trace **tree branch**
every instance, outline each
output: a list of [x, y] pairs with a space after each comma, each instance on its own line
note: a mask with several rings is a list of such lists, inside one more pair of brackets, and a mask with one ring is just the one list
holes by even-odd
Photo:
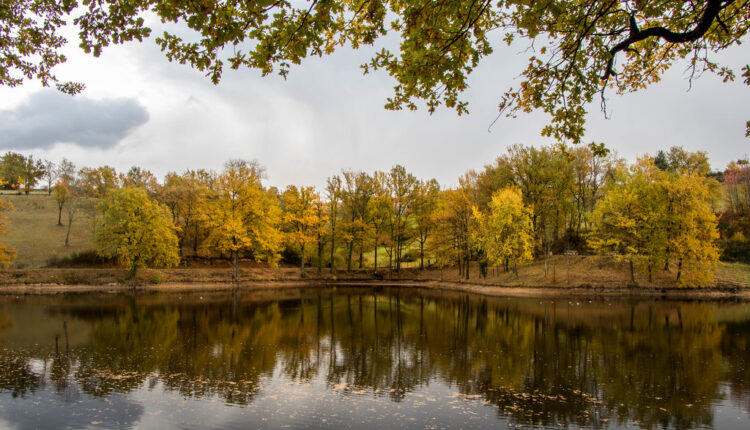
[[683, 43], [695, 41], [704, 36], [723, 9], [736, 0], [708, 0], [702, 15], [693, 29], [682, 33], [674, 32], [662, 26], [648, 28], [643, 30], [638, 29], [634, 16], [632, 14], [629, 21], [630, 33], [628, 38], [618, 43], [609, 50], [611, 56], [607, 63], [606, 69], [602, 78], [605, 82], [613, 73], [615, 55], [620, 52], [626, 50], [633, 44], [651, 37], [656, 37], [672, 43]]

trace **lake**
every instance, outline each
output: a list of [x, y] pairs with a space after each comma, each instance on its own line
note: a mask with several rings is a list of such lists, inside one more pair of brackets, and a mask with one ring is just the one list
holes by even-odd
[[364, 429], [419, 428], [694, 428], [750, 429], [750, 303], [613, 299], [608, 300], [500, 298], [407, 288], [294, 288], [253, 292], [52, 295], [48, 296], [0, 296], [0, 428], [244, 428], [349, 428]]

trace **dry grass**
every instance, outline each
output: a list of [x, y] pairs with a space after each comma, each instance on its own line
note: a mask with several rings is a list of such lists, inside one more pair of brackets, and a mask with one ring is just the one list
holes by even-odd
[[44, 266], [49, 258], [55, 255], [61, 257], [92, 248], [92, 234], [88, 219], [83, 212], [79, 210], [73, 222], [69, 247], [63, 246], [67, 230], [67, 216], [63, 210], [63, 226], [57, 226], [58, 208], [53, 198], [46, 195], [36, 193], [29, 195], [0, 195], [0, 198], [13, 204], [15, 210], [6, 214], [9, 220], [8, 236], [0, 238], [0, 242], [4, 243], [16, 249], [17, 257], [13, 268], [40, 267]]
[[717, 281], [725, 285], [742, 287], [746, 287], [750, 285], [750, 265], [742, 263], [720, 263], [717, 269], [716, 274]]

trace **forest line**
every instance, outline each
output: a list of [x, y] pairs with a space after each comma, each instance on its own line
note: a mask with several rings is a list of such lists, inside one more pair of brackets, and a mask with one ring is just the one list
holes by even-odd
[[[569, 253], [610, 256], [628, 262], [631, 283], [635, 284], [635, 272], [651, 276], [657, 270], [673, 270], [680, 286], [703, 286], [711, 284], [713, 271], [720, 257], [735, 261], [747, 261], [748, 210], [750, 206], [750, 167], [745, 159], [732, 163], [722, 172], [712, 172], [705, 152], [688, 152], [677, 146], [629, 163], [597, 144], [570, 148], [514, 146], [480, 171], [472, 170], [461, 176], [456, 187], [442, 188], [435, 179], [419, 179], [399, 165], [386, 172], [345, 170], [328, 178], [324, 189], [292, 185], [283, 190], [263, 184], [264, 169], [257, 161], [229, 160], [220, 173], [203, 169], [168, 173], [161, 182], [150, 172], [135, 166], [123, 174], [108, 166], [77, 168], [69, 159], [54, 163], [10, 152], [0, 158], [2, 188], [25, 194], [44, 188], [57, 202], [58, 225], [67, 224], [69, 237], [72, 223], [87, 223], [93, 232], [96, 251], [100, 256], [118, 261], [134, 275], [139, 267], [173, 267], [190, 257], [223, 258], [231, 260], [236, 281], [241, 258], [249, 258], [274, 266], [281, 261], [299, 265], [304, 276], [306, 265], [334, 271], [366, 268], [399, 272], [406, 262], [417, 262], [420, 268], [454, 266], [468, 279], [470, 262], [478, 263], [481, 277], [494, 267], [517, 275], [518, 267], [537, 259], [547, 261], [552, 254]], [[12, 263], [15, 250], [2, 245], [0, 257], [6, 267]], [[3, 209], [10, 209], [8, 201], [0, 200]], [[2, 229], [12, 229], [5, 220]]]

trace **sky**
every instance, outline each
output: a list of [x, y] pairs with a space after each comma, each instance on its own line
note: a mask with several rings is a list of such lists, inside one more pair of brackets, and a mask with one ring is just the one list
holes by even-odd
[[[539, 134], [548, 119], [543, 113], [521, 114], [517, 119], [501, 118], [491, 127], [502, 92], [519, 83], [526, 57], [519, 46], [507, 47], [498, 42], [495, 53], [483, 60], [472, 75], [464, 99], [469, 101], [470, 114], [460, 116], [445, 107], [430, 115], [426, 109], [390, 112], [382, 107], [396, 82], [385, 73], [362, 74], [359, 65], [368, 60], [372, 51], [344, 49], [324, 58], [312, 57], [292, 69], [286, 80], [276, 75], [262, 77], [256, 69], [227, 70], [218, 86], [188, 66], [169, 62], [152, 40], [108, 47], [98, 59], [80, 51], [73, 36], [71, 42], [65, 51], [69, 61], [56, 69], [59, 78], [84, 82], [88, 88], [73, 98], [30, 81], [16, 88], [0, 87], [0, 151], [14, 151], [56, 161], [66, 157], [79, 167], [110, 165], [122, 172], [135, 165], [153, 171], [160, 179], [169, 171], [204, 168], [220, 171], [225, 161], [237, 158], [259, 161], [267, 170], [267, 183], [281, 188], [289, 184], [323, 186], [326, 178], [345, 169], [371, 171], [386, 170], [399, 163], [420, 178], [435, 178], [444, 186], [455, 186], [458, 177], [470, 169], [480, 169], [515, 144], [540, 146], [555, 143]], [[714, 169], [723, 169], [729, 161], [748, 156], [750, 139], [744, 137], [746, 120], [750, 120], [750, 87], [739, 82], [725, 83], [709, 73], [689, 84], [685, 64], [678, 64], [666, 72], [662, 81], [643, 91], [622, 96], [609, 93], [607, 119], [595, 102], [589, 109], [584, 141], [602, 142], [628, 160], [677, 145], [691, 151], [706, 151]], [[742, 46], [731, 48], [715, 58], [737, 69], [748, 61]]]

